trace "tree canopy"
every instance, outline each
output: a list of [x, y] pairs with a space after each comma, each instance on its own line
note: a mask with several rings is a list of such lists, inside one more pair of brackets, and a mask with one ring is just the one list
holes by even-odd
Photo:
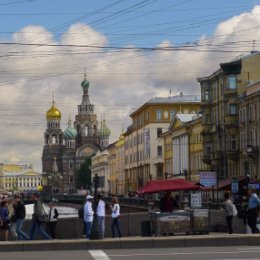
[[92, 156], [88, 156], [87, 158], [86, 156], [85, 162], [81, 165], [80, 169], [76, 172], [76, 187], [78, 188], [82, 188], [89, 189], [91, 185], [91, 170], [92, 160]]

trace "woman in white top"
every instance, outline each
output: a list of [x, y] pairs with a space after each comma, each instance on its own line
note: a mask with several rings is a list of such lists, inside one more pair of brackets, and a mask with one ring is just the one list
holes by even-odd
[[111, 211], [112, 209], [112, 223], [111, 227], [112, 233], [112, 237], [115, 237], [115, 230], [116, 228], [119, 237], [121, 237], [122, 236], [119, 225], [120, 208], [118, 201], [119, 200], [115, 197], [113, 197], [112, 202]]

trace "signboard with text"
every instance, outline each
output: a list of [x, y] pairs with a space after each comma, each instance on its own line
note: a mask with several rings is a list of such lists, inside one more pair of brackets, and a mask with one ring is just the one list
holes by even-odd
[[190, 194], [191, 202], [191, 208], [201, 208], [202, 206], [202, 201], [201, 192], [194, 192]]
[[216, 185], [216, 172], [201, 172], [199, 173], [200, 179], [200, 184], [206, 187], [212, 186]]
[[232, 193], [238, 193], [239, 191], [239, 182], [237, 178], [233, 178], [231, 184], [231, 189]]

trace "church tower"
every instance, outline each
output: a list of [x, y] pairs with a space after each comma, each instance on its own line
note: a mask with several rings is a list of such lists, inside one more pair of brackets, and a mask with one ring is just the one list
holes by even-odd
[[62, 162], [61, 157], [64, 149], [63, 138], [63, 133], [60, 127], [61, 116], [61, 112], [59, 110], [55, 105], [54, 98], [53, 99], [51, 108], [46, 112], [46, 114], [47, 128], [44, 133], [44, 146], [42, 156], [42, 172], [47, 174], [53, 171], [54, 158], [56, 158], [57, 162], [58, 171], [62, 174]]
[[86, 73], [85, 72], [84, 79], [81, 84], [82, 90], [83, 90], [82, 101], [80, 105], [78, 105], [78, 113], [75, 117], [74, 126], [77, 132], [76, 142], [77, 156], [90, 156], [94, 154], [99, 150], [98, 129], [98, 124], [97, 117], [94, 111], [94, 105], [90, 103], [89, 95], [88, 90], [89, 92], [89, 82], [86, 77]]
[[63, 165], [63, 174], [64, 180], [63, 178], [64, 187], [64, 191], [70, 193], [72, 193], [75, 189], [75, 142], [77, 134], [77, 133], [76, 129], [72, 127], [71, 121], [69, 118], [67, 127], [64, 131], [65, 149], [65, 150], [62, 157]]

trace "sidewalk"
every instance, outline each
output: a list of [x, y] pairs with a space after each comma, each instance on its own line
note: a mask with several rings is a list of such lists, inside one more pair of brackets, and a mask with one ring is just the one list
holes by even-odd
[[197, 247], [204, 246], [202, 247], [240, 246], [260, 246], [260, 235], [256, 234], [235, 234], [211, 233], [208, 235], [182, 235], [159, 237], [136, 237], [114, 238], [106, 238], [102, 240], [71, 239], [63, 240], [46, 240], [24, 241], [0, 241], [0, 252], [13, 251], [37, 251], [60, 250], [73, 250], [108, 249], [150, 248], [175, 247]]

